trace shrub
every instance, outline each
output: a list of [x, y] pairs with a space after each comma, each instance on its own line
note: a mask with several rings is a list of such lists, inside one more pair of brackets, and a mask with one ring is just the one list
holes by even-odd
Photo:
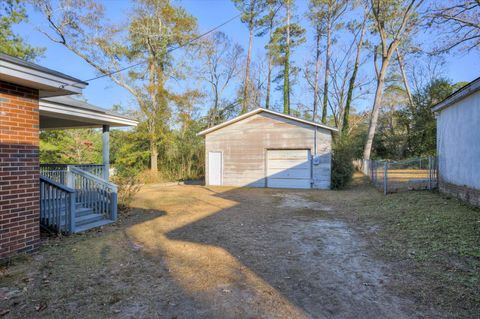
[[343, 189], [347, 187], [350, 183], [352, 179], [354, 171], [354, 167], [353, 162], [354, 153], [352, 148], [347, 138], [343, 137], [344, 138], [340, 137], [335, 140], [333, 145], [332, 168], [332, 189]]
[[118, 201], [118, 206], [120, 211], [123, 212], [130, 208], [130, 205], [133, 200], [135, 196], [140, 190], [142, 185], [139, 183], [138, 178], [134, 176], [128, 177], [114, 176], [112, 179], [114, 183], [116, 183], [118, 187], [118, 193], [117, 191]]

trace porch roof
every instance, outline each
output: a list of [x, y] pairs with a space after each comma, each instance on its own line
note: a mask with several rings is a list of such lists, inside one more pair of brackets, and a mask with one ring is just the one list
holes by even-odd
[[114, 127], [131, 126], [136, 126], [138, 122], [125, 116], [68, 96], [60, 96], [40, 99], [39, 107], [40, 109], [40, 129], [47, 129], [83, 128], [95, 128], [107, 125]]
[[0, 80], [32, 88], [39, 89], [39, 97], [46, 97], [81, 93], [84, 88], [89, 84], [78, 79], [54, 70], [46, 68], [36, 64], [2, 53], [0, 53]]

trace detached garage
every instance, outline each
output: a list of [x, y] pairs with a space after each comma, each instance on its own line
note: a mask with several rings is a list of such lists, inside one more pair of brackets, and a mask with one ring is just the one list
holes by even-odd
[[239, 186], [279, 188], [330, 189], [331, 159], [331, 149], [332, 133], [338, 130], [335, 128], [265, 109], [259, 108], [226, 122], [202, 131], [198, 135], [205, 136], [206, 174], [206, 185], [217, 186]]

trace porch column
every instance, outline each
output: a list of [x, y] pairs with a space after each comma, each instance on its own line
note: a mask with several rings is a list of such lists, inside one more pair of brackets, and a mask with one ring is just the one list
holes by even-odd
[[103, 125], [102, 136], [102, 157], [104, 169], [104, 178], [105, 180], [109, 180], [109, 171], [110, 165], [109, 153], [110, 149], [109, 142], [109, 125]]

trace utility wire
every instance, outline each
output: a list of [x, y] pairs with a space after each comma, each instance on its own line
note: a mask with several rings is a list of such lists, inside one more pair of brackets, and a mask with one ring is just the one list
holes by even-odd
[[[213, 32], [218, 29], [229, 23], [237, 18], [241, 16], [241, 14], [237, 14], [237, 15], [229, 19], [217, 26], [211, 29], [206, 32], [199, 35], [193, 38], [185, 43], [171, 49], [167, 50], [167, 53], [170, 53], [176, 50], [186, 46]], [[84, 81], [85, 82], [89, 82], [118, 73], [122, 72], [128, 69], [138, 66], [147, 62], [147, 60], [144, 60], [137, 63], [133, 64], [112, 72], [104, 74], [98, 76]]]

